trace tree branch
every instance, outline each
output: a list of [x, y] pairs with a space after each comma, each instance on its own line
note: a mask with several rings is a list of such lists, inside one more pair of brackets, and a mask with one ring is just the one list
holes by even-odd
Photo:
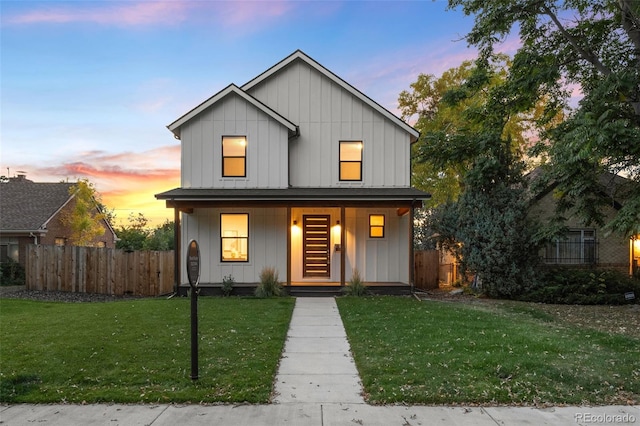
[[609, 75], [613, 72], [599, 60], [595, 54], [583, 48], [573, 36], [567, 31], [554, 13], [550, 10], [548, 6], [544, 5], [543, 8], [544, 13], [550, 17], [563, 35], [581, 57], [591, 63], [600, 72], [605, 75]]

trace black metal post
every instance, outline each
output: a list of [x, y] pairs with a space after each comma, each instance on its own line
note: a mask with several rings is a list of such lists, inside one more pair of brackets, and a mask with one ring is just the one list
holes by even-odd
[[192, 286], [191, 289], [191, 380], [198, 380], [198, 318], [197, 305], [198, 289], [196, 286]]

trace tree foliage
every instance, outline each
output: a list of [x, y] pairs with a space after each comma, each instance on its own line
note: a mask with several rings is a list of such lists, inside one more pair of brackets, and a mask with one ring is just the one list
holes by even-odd
[[418, 114], [418, 126], [422, 136], [416, 145], [417, 161], [444, 175], [451, 171], [457, 181], [457, 194], [443, 194], [429, 213], [422, 218], [423, 224], [415, 234], [424, 238], [426, 233], [434, 234], [440, 244], [456, 253], [464, 270], [474, 273], [481, 279], [484, 291], [492, 296], [511, 297], [527, 288], [532, 282], [532, 264], [535, 248], [531, 238], [535, 228], [528, 220], [523, 173], [525, 166], [523, 159], [526, 143], [525, 135], [537, 103], [520, 100], [518, 88], [507, 84], [510, 73], [507, 58], [500, 55], [478, 63], [465, 62], [461, 67], [449, 71], [437, 80], [422, 76], [413, 87], [414, 93], [403, 92], [401, 99], [405, 108], [402, 114]]
[[[557, 183], [560, 212], [575, 214], [588, 223], [605, 223], [601, 207], [611, 203], [599, 178], [606, 171], [625, 174], [631, 179], [622, 196], [626, 202], [615, 218], [608, 223], [608, 228], [627, 236], [640, 232], [640, 3], [636, 0], [449, 0], [449, 8], [461, 7], [465, 13], [475, 15], [475, 24], [465, 39], [480, 50], [480, 61], [485, 61], [492, 56], [495, 45], [517, 29], [522, 44], [514, 58], [509, 80], [522, 91], [515, 102], [530, 102], [543, 98], [547, 100], [546, 109], [538, 116], [542, 139], [535, 152], [546, 155], [549, 161], [549, 178]], [[570, 107], [570, 89], [575, 87], [583, 93], [577, 107]], [[559, 111], [566, 111], [565, 118], [560, 125], [552, 121]]]
[[74, 185], [70, 187], [69, 192], [73, 197], [72, 210], [62, 215], [62, 221], [64, 225], [69, 227], [71, 231], [69, 240], [72, 245], [83, 246], [89, 246], [93, 245], [96, 238], [104, 234], [105, 230], [104, 223], [106, 216], [100, 209], [100, 198], [96, 191], [95, 186], [91, 182], [86, 179], [81, 179]]
[[166, 220], [163, 224], [152, 229], [148, 228], [148, 220], [141, 212], [136, 215], [130, 214], [128, 218], [128, 224], [119, 226], [115, 231], [119, 239], [116, 245], [117, 248], [130, 251], [144, 250], [165, 251], [174, 249], [174, 223], [170, 221]]
[[[456, 200], [463, 188], [464, 176], [471, 166], [473, 159], [484, 147], [472, 145], [470, 140], [456, 139], [456, 135], [480, 130], [481, 126], [478, 120], [469, 115], [470, 110], [480, 115], [493, 89], [505, 82], [511, 62], [507, 55], [499, 55], [493, 56], [487, 65], [489, 71], [478, 80], [473, 88], [464, 86], [472, 80], [479, 78], [477, 64], [472, 61], [464, 61], [459, 67], [449, 69], [437, 78], [432, 75], [420, 74], [417, 81], [410, 85], [412, 91], [402, 91], [398, 97], [403, 120], [416, 119], [414, 127], [420, 131], [423, 137], [413, 146], [412, 159], [412, 185], [432, 194], [428, 207], [434, 207], [447, 202]], [[502, 137], [510, 139], [512, 153], [520, 156], [529, 144], [527, 134], [531, 129], [536, 110], [532, 109], [508, 116], [502, 128]]]

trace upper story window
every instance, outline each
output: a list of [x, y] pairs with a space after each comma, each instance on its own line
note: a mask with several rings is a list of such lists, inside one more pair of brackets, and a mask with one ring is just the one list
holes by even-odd
[[237, 214], [220, 214], [220, 221], [221, 251], [221, 262], [244, 262], [248, 261], [248, 239], [249, 215], [245, 213]]
[[591, 229], [572, 229], [566, 235], [564, 239], [560, 239], [547, 245], [545, 249], [545, 262], [549, 264], [595, 264], [597, 261], [597, 244], [595, 230]]
[[222, 177], [246, 177], [246, 150], [247, 140], [246, 136], [223, 136], [222, 141]]
[[369, 217], [369, 238], [384, 238], [385, 234], [385, 216], [377, 214], [370, 214]]
[[57, 246], [65, 246], [66, 244], [66, 238], [58, 237], [56, 237], [54, 241], [54, 244]]
[[340, 164], [339, 173], [339, 181], [362, 181], [362, 157], [363, 143], [360, 141], [340, 141], [340, 145], [339, 160]]

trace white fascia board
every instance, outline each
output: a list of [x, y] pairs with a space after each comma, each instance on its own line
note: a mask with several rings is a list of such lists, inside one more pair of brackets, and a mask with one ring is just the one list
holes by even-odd
[[255, 98], [244, 91], [234, 84], [231, 84], [220, 91], [166, 127], [174, 134], [176, 138], [180, 139], [180, 127], [187, 122], [208, 108], [227, 96], [232, 93], [236, 94], [255, 107], [265, 113], [284, 126], [291, 132], [297, 132], [298, 126], [273, 110]]
[[418, 131], [372, 99], [310, 57], [300, 50], [296, 51], [264, 72], [240, 87], [243, 91], [248, 91], [294, 61], [300, 59], [321, 73], [348, 92], [356, 97], [390, 120], [410, 134], [410, 139], [411, 143], [415, 142], [419, 138], [420, 132]]

